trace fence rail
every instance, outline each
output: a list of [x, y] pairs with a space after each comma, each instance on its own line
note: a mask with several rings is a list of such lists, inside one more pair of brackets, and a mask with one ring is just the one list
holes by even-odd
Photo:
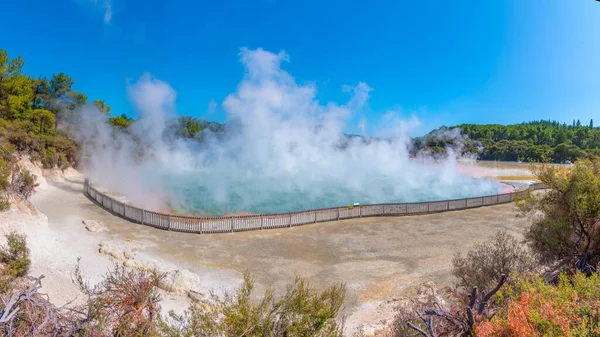
[[373, 204], [357, 206], [337, 207], [288, 213], [240, 216], [212, 217], [185, 216], [153, 212], [132, 206], [121, 202], [99, 191], [91, 185], [87, 178], [84, 184], [84, 194], [93, 200], [105, 209], [129, 221], [165, 230], [202, 234], [207, 233], [221, 233], [289, 227], [313, 223], [364, 217], [409, 215], [435, 213], [509, 203], [533, 190], [545, 189], [546, 185], [539, 183], [531, 184], [528, 188], [508, 193], [469, 198], [422, 202]]

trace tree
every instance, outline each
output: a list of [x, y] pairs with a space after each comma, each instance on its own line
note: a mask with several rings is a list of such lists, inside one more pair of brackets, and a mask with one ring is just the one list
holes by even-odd
[[16, 57], [11, 60], [6, 51], [0, 49], [0, 113], [4, 118], [11, 119], [15, 119], [19, 118], [30, 109], [30, 103], [32, 92], [28, 78], [22, 74], [22, 70], [24, 62], [21, 56]]
[[50, 86], [46, 78], [41, 76], [38, 79], [30, 78], [30, 82], [32, 83], [33, 97], [32, 102], [32, 106], [35, 110], [43, 107], [45, 102], [49, 97]]
[[592, 129], [594, 128], [593, 119], [591, 119], [589, 124], [589, 128]]
[[82, 92], [70, 91], [67, 96], [69, 101], [68, 102], [68, 108], [71, 112], [80, 107], [86, 104], [87, 100], [87, 95], [86, 95]]
[[83, 93], [74, 91], [72, 88], [74, 81], [71, 77], [63, 73], [53, 75], [49, 82], [50, 86], [49, 95], [51, 98], [46, 106], [47, 109], [51, 111], [56, 115], [55, 122], [55, 129], [58, 129], [58, 124], [63, 121], [72, 114], [74, 110], [86, 104], [87, 96]]
[[55, 123], [55, 115], [51, 111], [44, 109], [36, 109], [31, 111], [30, 119], [38, 128], [38, 133], [48, 133], [54, 129]]
[[61, 72], [61, 73], [53, 75], [49, 83], [50, 85], [50, 95], [52, 99], [57, 100], [66, 100], [68, 95], [72, 90], [72, 85], [74, 84], [74, 80], [67, 75]]
[[132, 119], [127, 117], [124, 113], [120, 116], [112, 117], [109, 120], [109, 124], [116, 127], [121, 128], [126, 128], [130, 126], [132, 122]]
[[2, 116], [7, 119], [18, 119], [23, 117], [31, 107], [31, 100], [33, 96], [33, 92], [28, 78], [22, 74], [15, 77], [5, 77], [3, 87], [6, 97], [4, 104], [0, 103], [0, 111], [2, 112]]
[[20, 55], [10, 61], [11, 62], [7, 64], [7, 68], [6, 71], [8, 76], [13, 78], [22, 75], [22, 70], [24, 65], [24, 61], [22, 57]]
[[98, 110], [107, 114], [110, 114], [111, 107], [105, 104], [106, 103], [102, 100], [94, 100], [93, 103], [94, 105]]
[[596, 265], [600, 260], [600, 161], [596, 159], [583, 159], [577, 161], [573, 167], [563, 168], [552, 166], [540, 166], [533, 169], [538, 179], [549, 187], [550, 191], [540, 194], [532, 194], [517, 203], [523, 214], [541, 214], [534, 218], [534, 222], [527, 231], [525, 237], [533, 251], [542, 263], [562, 269], [574, 266], [575, 262], [588, 254], [591, 265]]

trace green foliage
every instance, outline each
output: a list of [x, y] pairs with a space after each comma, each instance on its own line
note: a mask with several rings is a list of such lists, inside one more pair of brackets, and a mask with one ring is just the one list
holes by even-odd
[[36, 110], [31, 110], [27, 116], [27, 119], [31, 121], [36, 127], [35, 132], [40, 134], [47, 133], [51, 133], [54, 129], [55, 122], [55, 118], [54, 114], [50, 111], [45, 109], [34, 109]]
[[463, 290], [470, 291], [474, 285], [480, 289], [491, 289], [495, 286], [502, 275], [507, 275], [510, 283], [514, 276], [534, 271], [534, 261], [529, 251], [514, 237], [509, 234], [505, 231], [500, 231], [483, 242], [474, 245], [465, 256], [459, 253], [456, 254], [453, 259], [453, 274], [457, 279], [457, 286]]
[[112, 116], [109, 120], [109, 124], [118, 128], [126, 128], [130, 126], [132, 122], [132, 119], [128, 118], [127, 116], [123, 114], [124, 115], [113, 117]]
[[[14, 151], [29, 154], [35, 160], [40, 160], [46, 169], [58, 166], [63, 169], [69, 166], [76, 165], [78, 156], [78, 145], [72, 141], [56, 132], [57, 117], [64, 118], [86, 102], [87, 98], [85, 94], [73, 91], [72, 86], [74, 82], [70, 77], [63, 73], [53, 75], [49, 82], [44, 77], [32, 78], [22, 74], [24, 60], [19, 55], [11, 60], [5, 50], [0, 49], [0, 140], [4, 141], [0, 148], [5, 159]], [[4, 200], [0, 198], [0, 208], [6, 206]], [[11, 144], [9, 148], [5, 143]]]
[[178, 118], [176, 123], [170, 126], [170, 132], [177, 137], [193, 139], [200, 141], [204, 140], [207, 132], [211, 132], [215, 134], [219, 134], [223, 132], [224, 128], [224, 125], [215, 122], [211, 122], [187, 116], [182, 116]]
[[21, 195], [27, 199], [29, 199], [33, 193], [36, 187], [40, 185], [36, 183], [37, 178], [28, 171], [20, 168], [16, 166], [12, 173], [11, 184], [11, 190]]
[[41, 76], [37, 79], [31, 78], [30, 79], [33, 94], [32, 103], [32, 109], [40, 109], [44, 107], [45, 103], [49, 98], [49, 94], [50, 88], [49, 84], [46, 78]]
[[598, 152], [600, 148], [600, 128], [594, 128], [592, 120], [588, 126], [582, 126], [576, 122], [571, 125], [561, 124], [555, 121], [533, 121], [533, 122], [511, 125], [483, 124], [463, 124], [449, 128], [443, 127], [415, 140], [413, 153], [427, 148], [434, 153], [444, 153], [446, 147], [454, 147], [456, 142], [455, 138], [440, 136], [451, 132], [458, 128], [467, 139], [462, 140], [462, 153], [478, 153], [477, 148], [482, 146], [483, 150], [479, 155], [479, 159], [490, 160], [536, 162], [572, 162]]
[[24, 234], [20, 234], [16, 232], [12, 232], [6, 235], [7, 245], [0, 246], [0, 262], [3, 266], [1, 273], [4, 275], [14, 278], [23, 276], [27, 274], [31, 263], [30, 258], [30, 252], [26, 242], [26, 237]]
[[345, 295], [345, 285], [337, 284], [328, 288], [322, 292], [317, 291], [301, 278], [296, 278], [294, 282], [288, 285], [285, 295], [280, 300], [275, 301], [272, 291], [267, 291], [259, 301], [251, 301], [254, 285], [254, 281], [249, 275], [245, 275], [244, 282], [234, 294], [226, 294], [222, 297], [212, 294], [211, 300], [206, 303], [197, 301], [183, 317], [171, 313], [171, 323], [163, 323], [163, 335], [170, 336], [280, 336], [342, 336], [341, 327], [337, 321]]
[[107, 114], [110, 114], [111, 107], [105, 104], [106, 103], [102, 100], [95, 100], [94, 99], [93, 104], [98, 110]]
[[552, 166], [539, 166], [532, 169], [538, 178], [551, 189], [544, 193], [533, 193], [517, 203], [523, 215], [529, 214], [534, 215], [532, 224], [525, 234], [527, 240], [541, 262], [548, 264], [557, 264], [564, 267], [572, 266], [578, 258], [589, 252], [591, 256], [590, 264], [595, 265], [600, 262], [600, 162], [596, 159], [578, 160], [572, 168], [564, 168]]
[[43, 150], [41, 158], [41, 161], [44, 168], [53, 168], [57, 166], [58, 160], [58, 155], [55, 150], [54, 148], [50, 147]]
[[0, 157], [0, 211], [7, 210], [10, 206], [8, 199], [8, 189], [10, 185], [10, 181], [12, 169], [12, 163], [4, 159], [4, 157]]
[[28, 78], [22, 74], [23, 59], [19, 56], [11, 60], [5, 50], [0, 50], [0, 114], [3, 118], [12, 119], [19, 118], [31, 108], [31, 100], [33, 96], [33, 91]]

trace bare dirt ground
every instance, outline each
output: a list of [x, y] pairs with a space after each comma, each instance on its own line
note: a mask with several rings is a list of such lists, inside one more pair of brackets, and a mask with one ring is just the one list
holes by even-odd
[[[93, 203], [82, 194], [81, 178], [52, 183], [33, 197], [33, 204], [45, 215], [59, 245], [67, 246], [74, 262], [77, 256], [83, 256], [83, 263], [97, 263], [98, 267], [92, 268], [90, 274], [98, 274], [100, 269], [106, 270], [107, 262], [98, 262], [98, 242], [109, 239], [141, 244], [146, 248], [138, 254], [145, 260], [156, 260], [190, 270], [199, 275], [202, 285], [201, 293], [211, 288], [230, 289], [239, 283], [243, 272], [247, 271], [256, 276], [259, 294], [269, 286], [279, 292], [297, 275], [307, 278], [314, 286], [321, 289], [339, 280], [348, 285], [347, 313], [347, 331], [352, 332], [361, 322], [373, 324], [391, 315], [391, 307], [384, 307], [385, 315], [377, 311], [390, 299], [420, 283], [431, 281], [442, 287], [451, 283], [451, 260], [454, 253], [467, 251], [472, 244], [503, 229], [519, 236], [528, 224], [526, 219], [516, 217], [516, 207], [512, 204], [428, 215], [355, 219], [289, 228], [226, 234], [198, 235], [164, 231], [128, 222], [109, 213]], [[89, 233], [80, 222], [85, 219], [100, 220], [108, 230], [102, 233]], [[167, 297], [167, 307], [184, 310], [186, 302], [173, 295]]]

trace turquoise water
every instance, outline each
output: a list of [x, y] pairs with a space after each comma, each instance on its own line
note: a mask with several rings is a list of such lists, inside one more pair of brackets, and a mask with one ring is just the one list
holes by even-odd
[[407, 178], [401, 175], [395, 176], [380, 176], [356, 177], [348, 179], [315, 179], [307, 178], [296, 180], [283, 176], [279, 177], [250, 176], [246, 177], [221, 175], [216, 172], [195, 172], [173, 176], [163, 176], [164, 185], [167, 192], [167, 207], [189, 212], [215, 216], [241, 212], [254, 214], [294, 212], [304, 210], [350, 205], [354, 203], [368, 204], [398, 202], [414, 202], [453, 199], [498, 194], [504, 186], [497, 182], [477, 179], [460, 175], [453, 176], [449, 179], [443, 179], [434, 174]]

